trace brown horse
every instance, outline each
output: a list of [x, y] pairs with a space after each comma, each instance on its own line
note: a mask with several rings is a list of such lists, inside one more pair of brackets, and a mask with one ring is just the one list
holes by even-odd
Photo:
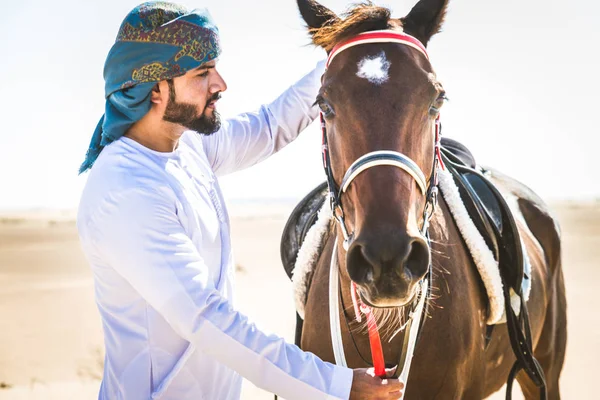
[[[430, 222], [428, 242], [421, 232], [426, 197], [414, 177], [404, 169], [382, 165], [361, 172], [349, 185], [341, 198], [348, 241], [344, 244], [344, 233], [338, 224], [331, 224], [308, 292], [300, 346], [331, 362], [335, 362], [327, 313], [330, 260], [336, 244], [342, 307], [348, 324], [341, 323], [341, 335], [349, 367], [366, 367], [371, 356], [369, 342], [364, 325], [353, 320], [351, 281], [356, 283], [361, 300], [372, 307], [379, 320], [385, 360], [395, 361], [402, 346], [402, 334], [391, 337], [403, 307], [413, 301], [418, 284], [432, 265], [432, 293], [419, 340], [416, 346], [407, 384], [406, 399], [483, 399], [502, 387], [515, 360], [510, 344], [506, 324], [497, 325], [487, 343], [486, 336], [489, 301], [471, 256], [443, 197], [439, 196], [438, 206]], [[431, 132], [446, 95], [427, 57], [415, 47], [394, 43], [377, 42], [351, 47], [337, 54], [322, 78], [322, 86], [317, 101], [324, 115], [333, 181], [340, 185], [348, 168], [363, 155], [380, 149], [403, 153], [415, 162], [426, 177], [433, 176], [435, 148], [435, 139]], [[549, 399], [559, 399], [559, 377], [564, 360], [566, 343], [566, 305], [559, 231], [555, 220], [542, 200], [521, 183], [492, 170], [492, 180], [504, 192], [515, 196], [522, 219], [517, 220], [518, 230], [530, 259], [532, 288], [528, 304], [534, 354], [544, 371]], [[297, 0], [314, 43], [329, 52], [338, 44], [366, 31], [391, 30], [408, 33], [426, 46], [432, 36], [440, 30], [447, 8], [447, 0], [421, 0], [405, 18], [392, 19], [388, 9], [367, 3], [356, 6], [341, 18], [314, 0]], [[522, 371], [516, 377], [527, 399], [538, 398], [538, 390]], [[377, 60], [372, 66], [364, 62]]]

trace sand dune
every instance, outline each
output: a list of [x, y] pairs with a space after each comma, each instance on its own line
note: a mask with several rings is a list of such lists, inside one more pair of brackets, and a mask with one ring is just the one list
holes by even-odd
[[[25, 215], [17, 213], [0, 215], [0, 399], [96, 399], [102, 369], [103, 347], [101, 325], [94, 301], [91, 275], [80, 249], [72, 212], [63, 212], [53, 215], [38, 212]], [[600, 204], [563, 204], [554, 207], [563, 229], [564, 262], [569, 304], [569, 344], [566, 363], [561, 382], [564, 399], [586, 399], [599, 398], [593, 389], [598, 368], [597, 360], [600, 355], [600, 315], [597, 311], [596, 287], [600, 281]], [[294, 315], [291, 287], [279, 262], [279, 239], [289, 207], [279, 207], [274, 211], [258, 213], [260, 217], [251, 217], [248, 212], [233, 209], [233, 238], [238, 270], [238, 307], [253, 319], [261, 328], [293, 339]], [[243, 399], [271, 399], [270, 395], [245, 382]], [[268, 288], [258, 297], [255, 287]], [[505, 395], [500, 393], [492, 398], [499, 399]]]

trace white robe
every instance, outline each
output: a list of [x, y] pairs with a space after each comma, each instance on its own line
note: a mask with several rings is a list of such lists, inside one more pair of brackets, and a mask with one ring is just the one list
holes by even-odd
[[178, 400], [201, 400], [240, 399], [242, 375], [259, 387], [288, 399], [348, 399], [353, 371], [323, 361], [276, 336], [265, 334], [232, 307], [234, 269], [228, 216], [216, 175], [223, 175], [252, 165], [270, 156], [295, 139], [299, 133], [317, 117], [318, 111], [313, 105], [324, 69], [321, 62], [318, 67], [291, 87], [272, 103], [261, 107], [258, 111], [224, 121], [220, 130], [211, 136], [188, 132], [184, 133], [176, 150], [168, 154], [153, 151], [128, 138], [121, 138], [104, 149], [90, 172], [80, 203], [77, 224], [83, 249], [93, 271], [97, 304], [102, 318], [106, 351], [104, 374], [99, 396], [103, 400], [169, 399]]

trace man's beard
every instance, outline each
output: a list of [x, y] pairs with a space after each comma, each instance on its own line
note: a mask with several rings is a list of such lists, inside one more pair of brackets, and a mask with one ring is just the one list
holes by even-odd
[[195, 105], [187, 103], [178, 103], [176, 99], [174, 86], [171, 80], [168, 80], [169, 88], [169, 101], [165, 110], [163, 120], [181, 125], [189, 129], [205, 135], [209, 135], [218, 131], [221, 125], [220, 114], [214, 109], [211, 117], [205, 114], [210, 103], [221, 98], [220, 92], [217, 92], [208, 99], [203, 111], [199, 116], [197, 114]]

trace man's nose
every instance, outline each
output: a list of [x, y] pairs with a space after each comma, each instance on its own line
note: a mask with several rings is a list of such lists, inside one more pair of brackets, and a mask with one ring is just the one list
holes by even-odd
[[227, 85], [225, 81], [221, 75], [218, 71], [214, 71], [216, 72], [216, 74], [215, 78], [211, 84], [211, 93], [222, 92], [226, 90], [227, 90]]

